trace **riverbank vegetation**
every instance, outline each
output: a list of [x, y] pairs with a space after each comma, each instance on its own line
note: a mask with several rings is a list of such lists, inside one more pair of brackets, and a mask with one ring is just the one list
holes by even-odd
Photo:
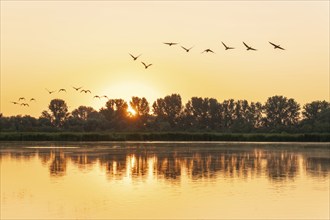
[[[187, 103], [183, 104], [179, 94], [174, 94], [158, 99], [151, 105], [145, 98], [133, 97], [129, 103], [121, 99], [109, 99], [103, 107], [97, 111], [91, 107], [81, 106], [69, 112], [66, 102], [60, 99], [51, 100], [47, 110], [43, 111], [38, 119], [29, 115], [5, 116], [0, 116], [0, 140], [108, 140], [175, 140], [190, 141], [194, 140], [241, 141], [322, 141], [329, 140], [330, 126], [330, 104], [326, 101], [315, 101], [305, 104], [302, 108], [294, 99], [281, 96], [269, 97], [265, 103], [229, 99], [221, 102], [213, 98], [192, 97]], [[134, 111], [128, 111], [129, 105]]]
[[330, 142], [330, 133], [299, 134], [275, 133], [270, 134], [258, 133], [251, 134], [233, 133], [219, 133], [209, 132], [205, 133], [195, 132], [121, 132], [117, 133], [111, 132], [0, 132], [0, 141], [239, 141], [262, 142]]

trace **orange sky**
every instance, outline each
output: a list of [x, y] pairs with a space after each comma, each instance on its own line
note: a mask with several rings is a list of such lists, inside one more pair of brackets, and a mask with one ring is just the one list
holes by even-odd
[[[92, 106], [97, 110], [104, 105], [106, 100], [93, 99], [93, 95], [106, 95], [110, 98], [122, 98], [129, 101], [131, 96], [146, 97], [150, 103], [160, 97], [174, 93], [179, 93], [185, 103], [191, 96], [213, 97], [221, 101], [230, 98], [265, 102], [268, 97], [275, 95], [283, 95], [294, 99], [301, 104], [316, 100], [329, 100], [329, 1], [256, 1], [252, 2], [236, 1], [232, 2], [222, 1], [172, 1], [168, 2], [128, 1], [69, 1], [1, 1], [1, 102], [0, 111], [6, 116], [21, 114], [27, 114], [38, 117], [47, 107], [51, 99], [60, 98], [66, 101], [71, 111], [80, 105]], [[14, 105], [10, 101], [17, 101], [19, 97], [36, 98], [37, 102], [31, 102], [29, 107]], [[75, 92], [70, 86], [81, 86], [92, 91], [92, 95]], [[274, 50], [268, 41], [277, 43], [284, 47], [286, 51]], [[52, 90], [66, 89], [67, 93], [48, 94], [45, 88]], [[258, 49], [258, 51], [246, 51], [242, 41]], [[221, 41], [236, 48], [229, 51], [224, 50]], [[206, 47], [214, 50], [215, 54], [200, 54]], [[181, 43], [170, 48], [162, 43], [170, 41]], [[142, 54], [135, 62], [127, 53]], [[181, 45], [194, 48], [187, 54], [181, 47]], [[154, 64], [145, 70], [140, 61]]]

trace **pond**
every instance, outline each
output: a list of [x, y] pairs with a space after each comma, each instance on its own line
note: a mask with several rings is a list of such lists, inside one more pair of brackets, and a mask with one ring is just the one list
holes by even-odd
[[329, 219], [329, 188], [330, 158], [329, 143], [322, 144], [314, 143], [241, 143], [207, 142], [108, 142], [83, 143], [17, 142], [13, 143], [0, 143], [1, 181], [1, 202], [0, 219], [179, 219], [263, 219], [267, 218], [284, 219]]

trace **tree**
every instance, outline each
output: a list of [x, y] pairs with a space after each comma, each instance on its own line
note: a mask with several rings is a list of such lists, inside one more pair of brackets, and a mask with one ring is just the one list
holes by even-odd
[[289, 99], [285, 97], [281, 96], [275, 96], [268, 98], [268, 99], [264, 107], [265, 112], [266, 116], [265, 121], [265, 126], [276, 131], [281, 131], [286, 128], [291, 128], [296, 125], [297, 125], [299, 118], [299, 113], [300, 107], [298, 103], [293, 99], [291, 98]]
[[248, 118], [249, 123], [253, 126], [254, 129], [257, 129], [262, 127], [263, 125], [263, 107], [261, 103], [259, 102], [251, 102], [250, 107]]
[[155, 115], [158, 122], [168, 122], [169, 124], [172, 128], [176, 126], [182, 111], [182, 105], [181, 96], [178, 94], [172, 94], [172, 95], [157, 99], [153, 104], [153, 111]]
[[262, 111], [263, 109], [261, 103], [257, 102], [258, 103], [251, 102], [251, 104], [249, 104], [247, 100], [239, 100], [235, 102], [235, 107], [233, 121], [231, 131], [238, 132], [250, 132], [262, 126]]
[[26, 115], [22, 117], [21, 120], [22, 131], [30, 131], [28, 132], [35, 131], [37, 129], [38, 125], [38, 120], [35, 118], [29, 115]]
[[220, 125], [221, 120], [220, 105], [216, 99], [212, 98], [210, 98], [192, 97], [188, 102], [185, 107], [183, 117], [185, 118], [184, 123], [186, 123], [186, 126], [190, 126], [199, 129], [215, 129], [219, 127]]
[[52, 122], [51, 119], [52, 121], [52, 116], [50, 115], [48, 111], [44, 110], [41, 114], [42, 115], [38, 118], [38, 122], [40, 131], [49, 131], [53, 130]]
[[96, 112], [92, 107], [83, 106], [79, 106], [78, 108], [72, 111], [71, 115], [75, 118], [84, 120], [88, 120], [87, 119], [91, 113]]
[[197, 129], [203, 129], [207, 127], [207, 117], [208, 105], [207, 101], [200, 97], [193, 97], [186, 103], [184, 111], [184, 117], [185, 115], [187, 125]]
[[51, 122], [52, 117], [50, 113], [48, 111], [44, 110], [43, 112], [42, 110], [41, 116], [39, 118], [47, 119]]
[[209, 105], [209, 109], [208, 113], [209, 117], [209, 127], [214, 130], [221, 128], [222, 117], [221, 113], [222, 109], [221, 105], [216, 99], [212, 98], [210, 98], [209, 100], [208, 98]]
[[11, 128], [11, 123], [9, 119], [10, 119], [9, 117], [5, 117], [1, 116], [0, 119], [0, 133], [1, 131], [10, 130]]
[[329, 103], [325, 101], [314, 101], [312, 102], [307, 104], [303, 106], [303, 110], [302, 114], [305, 120], [313, 121], [317, 120], [318, 116], [319, 116], [320, 112], [325, 111], [325, 110], [330, 108], [330, 103]]
[[232, 125], [234, 120], [235, 108], [235, 104], [233, 99], [228, 99], [230, 100], [224, 100], [222, 104], [221, 102], [222, 116], [222, 120], [223, 118], [222, 124], [222, 128], [226, 131], [230, 130], [230, 129]]
[[249, 120], [250, 108], [249, 104], [247, 100], [239, 100], [234, 103], [234, 105], [233, 124], [231, 130], [235, 132], [249, 132], [252, 128], [252, 126]]
[[84, 126], [85, 120], [81, 119], [77, 117], [73, 117], [72, 115], [68, 117], [67, 118], [64, 123], [63, 126], [66, 130], [71, 131], [78, 131], [80, 132], [84, 130]]
[[101, 131], [105, 129], [106, 127], [106, 120], [103, 114], [100, 113], [95, 111], [96, 112], [91, 112], [88, 117], [85, 123], [84, 124], [84, 130], [87, 131]]
[[10, 122], [13, 126], [13, 129], [14, 127], [16, 131], [21, 131], [22, 117], [21, 115], [16, 115], [18, 116], [11, 116], [9, 120]]
[[[49, 105], [49, 109], [51, 113], [50, 116], [52, 124], [57, 127], [61, 127], [67, 118], [69, 114], [67, 105], [64, 100], [58, 99], [52, 99]], [[45, 114], [46, 117], [49, 117], [46, 112], [41, 113], [44, 114]]]
[[304, 119], [302, 120], [301, 125], [304, 132], [329, 132], [330, 130], [330, 103], [325, 101], [314, 101], [312, 102], [307, 104], [303, 106], [303, 110], [302, 113]]
[[146, 98], [132, 97], [132, 100], [130, 101], [130, 105], [132, 108], [136, 113], [134, 116], [135, 121], [138, 127], [140, 128], [145, 126], [150, 115], [149, 116], [150, 109], [149, 104]]
[[127, 113], [128, 107], [128, 106], [126, 102], [122, 99], [109, 99], [106, 104], [106, 108], [102, 108], [101, 107], [100, 112], [105, 118], [108, 121], [109, 125], [108, 127], [112, 126], [110, 127], [117, 129], [122, 129], [126, 127], [127, 125], [128, 111]]

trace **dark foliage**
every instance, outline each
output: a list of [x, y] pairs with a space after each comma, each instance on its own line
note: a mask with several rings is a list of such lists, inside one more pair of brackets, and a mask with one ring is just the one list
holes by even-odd
[[[222, 103], [213, 98], [193, 97], [183, 106], [180, 94], [173, 94], [156, 100], [150, 109], [149, 103], [145, 98], [133, 97], [129, 103], [136, 114], [128, 113], [128, 103], [122, 99], [109, 99], [104, 107], [97, 111], [91, 107], [81, 106], [69, 113], [67, 105], [64, 100], [57, 99], [51, 100], [47, 110], [43, 111], [39, 118], [19, 115], [7, 117], [0, 115], [0, 131], [5, 132], [105, 132], [133, 132], [118, 139], [150, 140], [170, 138], [184, 140], [196, 139], [201, 140], [206, 140], [250, 139], [252, 136], [236, 137], [238, 136], [219, 137], [212, 135], [207, 135], [203, 138], [198, 136], [198, 132], [202, 137], [204, 132], [211, 133], [252, 133], [256, 135], [260, 133], [282, 133], [285, 137], [285, 133], [310, 133], [308, 137], [299, 137], [298, 139], [318, 140], [319, 136], [315, 136], [311, 133], [330, 133], [330, 103], [325, 101], [315, 101], [305, 104], [301, 112], [300, 106], [294, 99], [281, 96], [270, 97], [264, 105], [258, 102], [249, 102], [245, 100], [224, 100]], [[118, 138], [93, 134], [87, 137], [61, 133], [61, 138], [70, 140], [97, 139], [116, 140]], [[135, 132], [145, 132], [142, 136], [138, 135], [133, 138]], [[190, 132], [195, 132], [195, 137], [189, 137]], [[154, 132], [162, 132], [159, 138]], [[255, 136], [251, 139], [262, 139], [260, 136]], [[269, 141], [273, 137], [266, 137], [264, 141]], [[182, 135], [176, 136], [175, 131]], [[275, 138], [280, 140], [282, 135]], [[187, 132], [183, 136], [182, 132]]]

